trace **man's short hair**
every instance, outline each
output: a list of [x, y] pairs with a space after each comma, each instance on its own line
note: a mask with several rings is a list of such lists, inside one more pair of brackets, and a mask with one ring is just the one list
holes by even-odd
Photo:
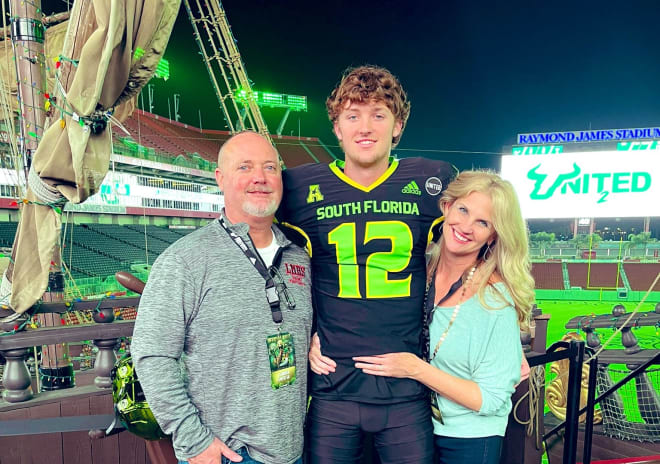
[[401, 121], [402, 125], [401, 132], [398, 136], [393, 138], [393, 144], [398, 143], [410, 113], [410, 103], [399, 81], [391, 72], [384, 68], [370, 65], [365, 65], [354, 68], [349, 68], [338, 85], [332, 92], [326, 101], [326, 106], [330, 120], [334, 123], [348, 102], [367, 103], [371, 101], [383, 102], [392, 113], [396, 121]]
[[232, 134], [222, 145], [218, 153], [217, 166], [221, 168], [222, 161], [225, 148], [229, 142], [236, 137], [248, 133], [259, 135], [263, 135], [252, 129], [244, 129], [239, 131]]

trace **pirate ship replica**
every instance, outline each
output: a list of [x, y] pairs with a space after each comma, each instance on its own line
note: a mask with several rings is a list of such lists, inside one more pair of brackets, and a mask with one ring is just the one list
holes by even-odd
[[[154, 133], [151, 142], [126, 138], [113, 146], [112, 127], [124, 127], [132, 136], [141, 132], [133, 116], [136, 95], [157, 70], [179, 8], [179, 0], [76, 1], [69, 12], [44, 18], [38, 1], [11, 0], [9, 25], [5, 25], [2, 101], [6, 152], [4, 168], [14, 176], [14, 199], [1, 207], [18, 209], [19, 223], [13, 245], [4, 255], [7, 266], [0, 287], [0, 354], [4, 360], [0, 409], [0, 445], [2, 462], [47, 461], [58, 463], [131, 462], [176, 463], [167, 439], [148, 441], [123, 430], [112, 395], [112, 373], [122, 341], [130, 337], [142, 282], [128, 274], [118, 274], [124, 290], [118, 286], [91, 291], [101, 298], [92, 299], [70, 290], [76, 268], [62, 258], [62, 215], [65, 208], [81, 204], [101, 190], [113, 156], [128, 157], [127, 165], [143, 168], [147, 162], [172, 174], [199, 175], [212, 185], [211, 160], [200, 158], [199, 170], [176, 161], [154, 158], [153, 149], [176, 151], [175, 144], [159, 146], [159, 134], [178, 133], [181, 145], [191, 129], [137, 109], [134, 114]], [[532, 375], [517, 388], [502, 463], [540, 463], [546, 447], [552, 462], [588, 462], [598, 456], [597, 450], [622, 450], [622, 444], [633, 444], [624, 452], [640, 456], [660, 455], [658, 447], [660, 416], [655, 366], [660, 362], [657, 351], [639, 350], [629, 329], [636, 324], [658, 324], [658, 310], [633, 319], [624, 313], [571, 320], [566, 328], [581, 329], [588, 341], [567, 340], [546, 349], [547, 314], [535, 313], [535, 331], [520, 338], [533, 366]], [[218, 0], [183, 0], [229, 131], [199, 131], [212, 158], [222, 141], [235, 131], [250, 128], [269, 136], [223, 10]], [[328, 162], [335, 156], [328, 149], [277, 135], [273, 141], [289, 154], [287, 164], [294, 165], [307, 161]], [[600, 352], [595, 331], [601, 324], [620, 329], [625, 349], [623, 353]], [[145, 225], [161, 249], [180, 236], [180, 232]], [[547, 430], [543, 421], [545, 401], [564, 422]], [[78, 243], [97, 252], [97, 260], [111, 272], [112, 256], [83, 242]], [[99, 235], [108, 243], [117, 238], [99, 225], [88, 227], [90, 236]], [[630, 420], [623, 398], [635, 397], [640, 417]], [[72, 355], [68, 342], [92, 341], [84, 345], [90, 355]], [[613, 378], [607, 366], [620, 363], [628, 367], [621, 380]], [[206, 212], [197, 210], [191, 217], [209, 218], [219, 211], [220, 202]], [[556, 371], [556, 382], [545, 388], [545, 365]], [[125, 235], [119, 245], [127, 252], [134, 243]], [[602, 417], [602, 434], [594, 434], [592, 424]], [[596, 380], [598, 384], [600, 415], [595, 413]], [[634, 392], [622, 396], [620, 387], [634, 385]], [[363, 462], [377, 462], [377, 458], [368, 452]], [[136, 394], [127, 399], [140, 404]]]

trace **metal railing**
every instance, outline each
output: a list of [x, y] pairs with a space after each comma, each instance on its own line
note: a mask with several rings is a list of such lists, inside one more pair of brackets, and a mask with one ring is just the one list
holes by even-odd
[[[566, 410], [566, 419], [561, 428], [565, 429], [564, 440], [563, 458], [562, 462], [565, 464], [575, 464], [577, 460], [577, 445], [579, 413], [578, 415], [580, 396], [581, 370], [584, 358], [585, 346], [584, 341], [578, 341], [574, 340], [570, 342], [557, 342], [550, 346], [545, 354], [529, 357], [528, 361], [531, 368], [537, 366], [565, 359], [569, 360], [569, 369], [567, 399]], [[548, 438], [556, 433], [559, 429], [557, 427], [542, 437], [545, 442]]]

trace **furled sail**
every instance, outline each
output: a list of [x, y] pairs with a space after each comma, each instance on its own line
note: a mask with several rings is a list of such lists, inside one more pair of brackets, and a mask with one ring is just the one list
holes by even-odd
[[[72, 9], [62, 51], [57, 65], [55, 89], [48, 96], [54, 108], [31, 164], [26, 197], [20, 202], [21, 214], [13, 249], [12, 263], [5, 273], [0, 290], [0, 298], [7, 296], [14, 314], [24, 313], [38, 300], [47, 288], [52, 263], [58, 254], [62, 206], [67, 202], [80, 203], [97, 192], [108, 170], [111, 153], [111, 133], [108, 120], [111, 116], [122, 121], [132, 112], [133, 98], [152, 76], [164, 52], [177, 15], [180, 0], [76, 0]], [[139, 48], [145, 52], [137, 58], [135, 52]], [[59, 255], [54, 261], [59, 264]]]

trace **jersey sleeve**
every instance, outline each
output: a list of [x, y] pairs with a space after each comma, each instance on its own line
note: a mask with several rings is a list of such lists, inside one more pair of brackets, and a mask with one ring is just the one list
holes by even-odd
[[287, 238], [295, 244], [307, 250], [310, 255], [312, 251], [310, 237], [303, 228], [303, 224], [307, 222], [304, 218], [309, 210], [310, 195], [314, 195], [314, 186], [318, 187], [319, 179], [324, 175], [323, 168], [327, 169], [326, 165], [310, 163], [293, 168], [286, 169], [282, 172], [283, 182], [283, 197], [275, 216], [276, 221]]
[[428, 181], [428, 179], [437, 178], [440, 182], [439, 189], [440, 193], [444, 192], [451, 181], [455, 178], [458, 173], [458, 171], [456, 167], [449, 163], [441, 160], [432, 160], [423, 158], [419, 158], [419, 162], [421, 165], [421, 170], [427, 178], [425, 188], [429, 191], [438, 188], [432, 184], [434, 183]]
[[283, 198], [276, 214], [277, 221], [281, 223], [284, 222], [295, 223], [297, 219], [295, 212], [307, 204], [308, 188], [311, 179], [319, 177], [318, 168], [322, 165], [310, 163], [298, 167], [282, 170], [283, 188]]
[[428, 231], [427, 244], [438, 240], [441, 234], [443, 212], [441, 211], [439, 201], [450, 182], [455, 178], [458, 171], [453, 165], [441, 160], [434, 160], [423, 158], [410, 158], [402, 160], [408, 165], [406, 169], [415, 173], [417, 177], [421, 196], [425, 199], [422, 204], [428, 216], [432, 218]]

